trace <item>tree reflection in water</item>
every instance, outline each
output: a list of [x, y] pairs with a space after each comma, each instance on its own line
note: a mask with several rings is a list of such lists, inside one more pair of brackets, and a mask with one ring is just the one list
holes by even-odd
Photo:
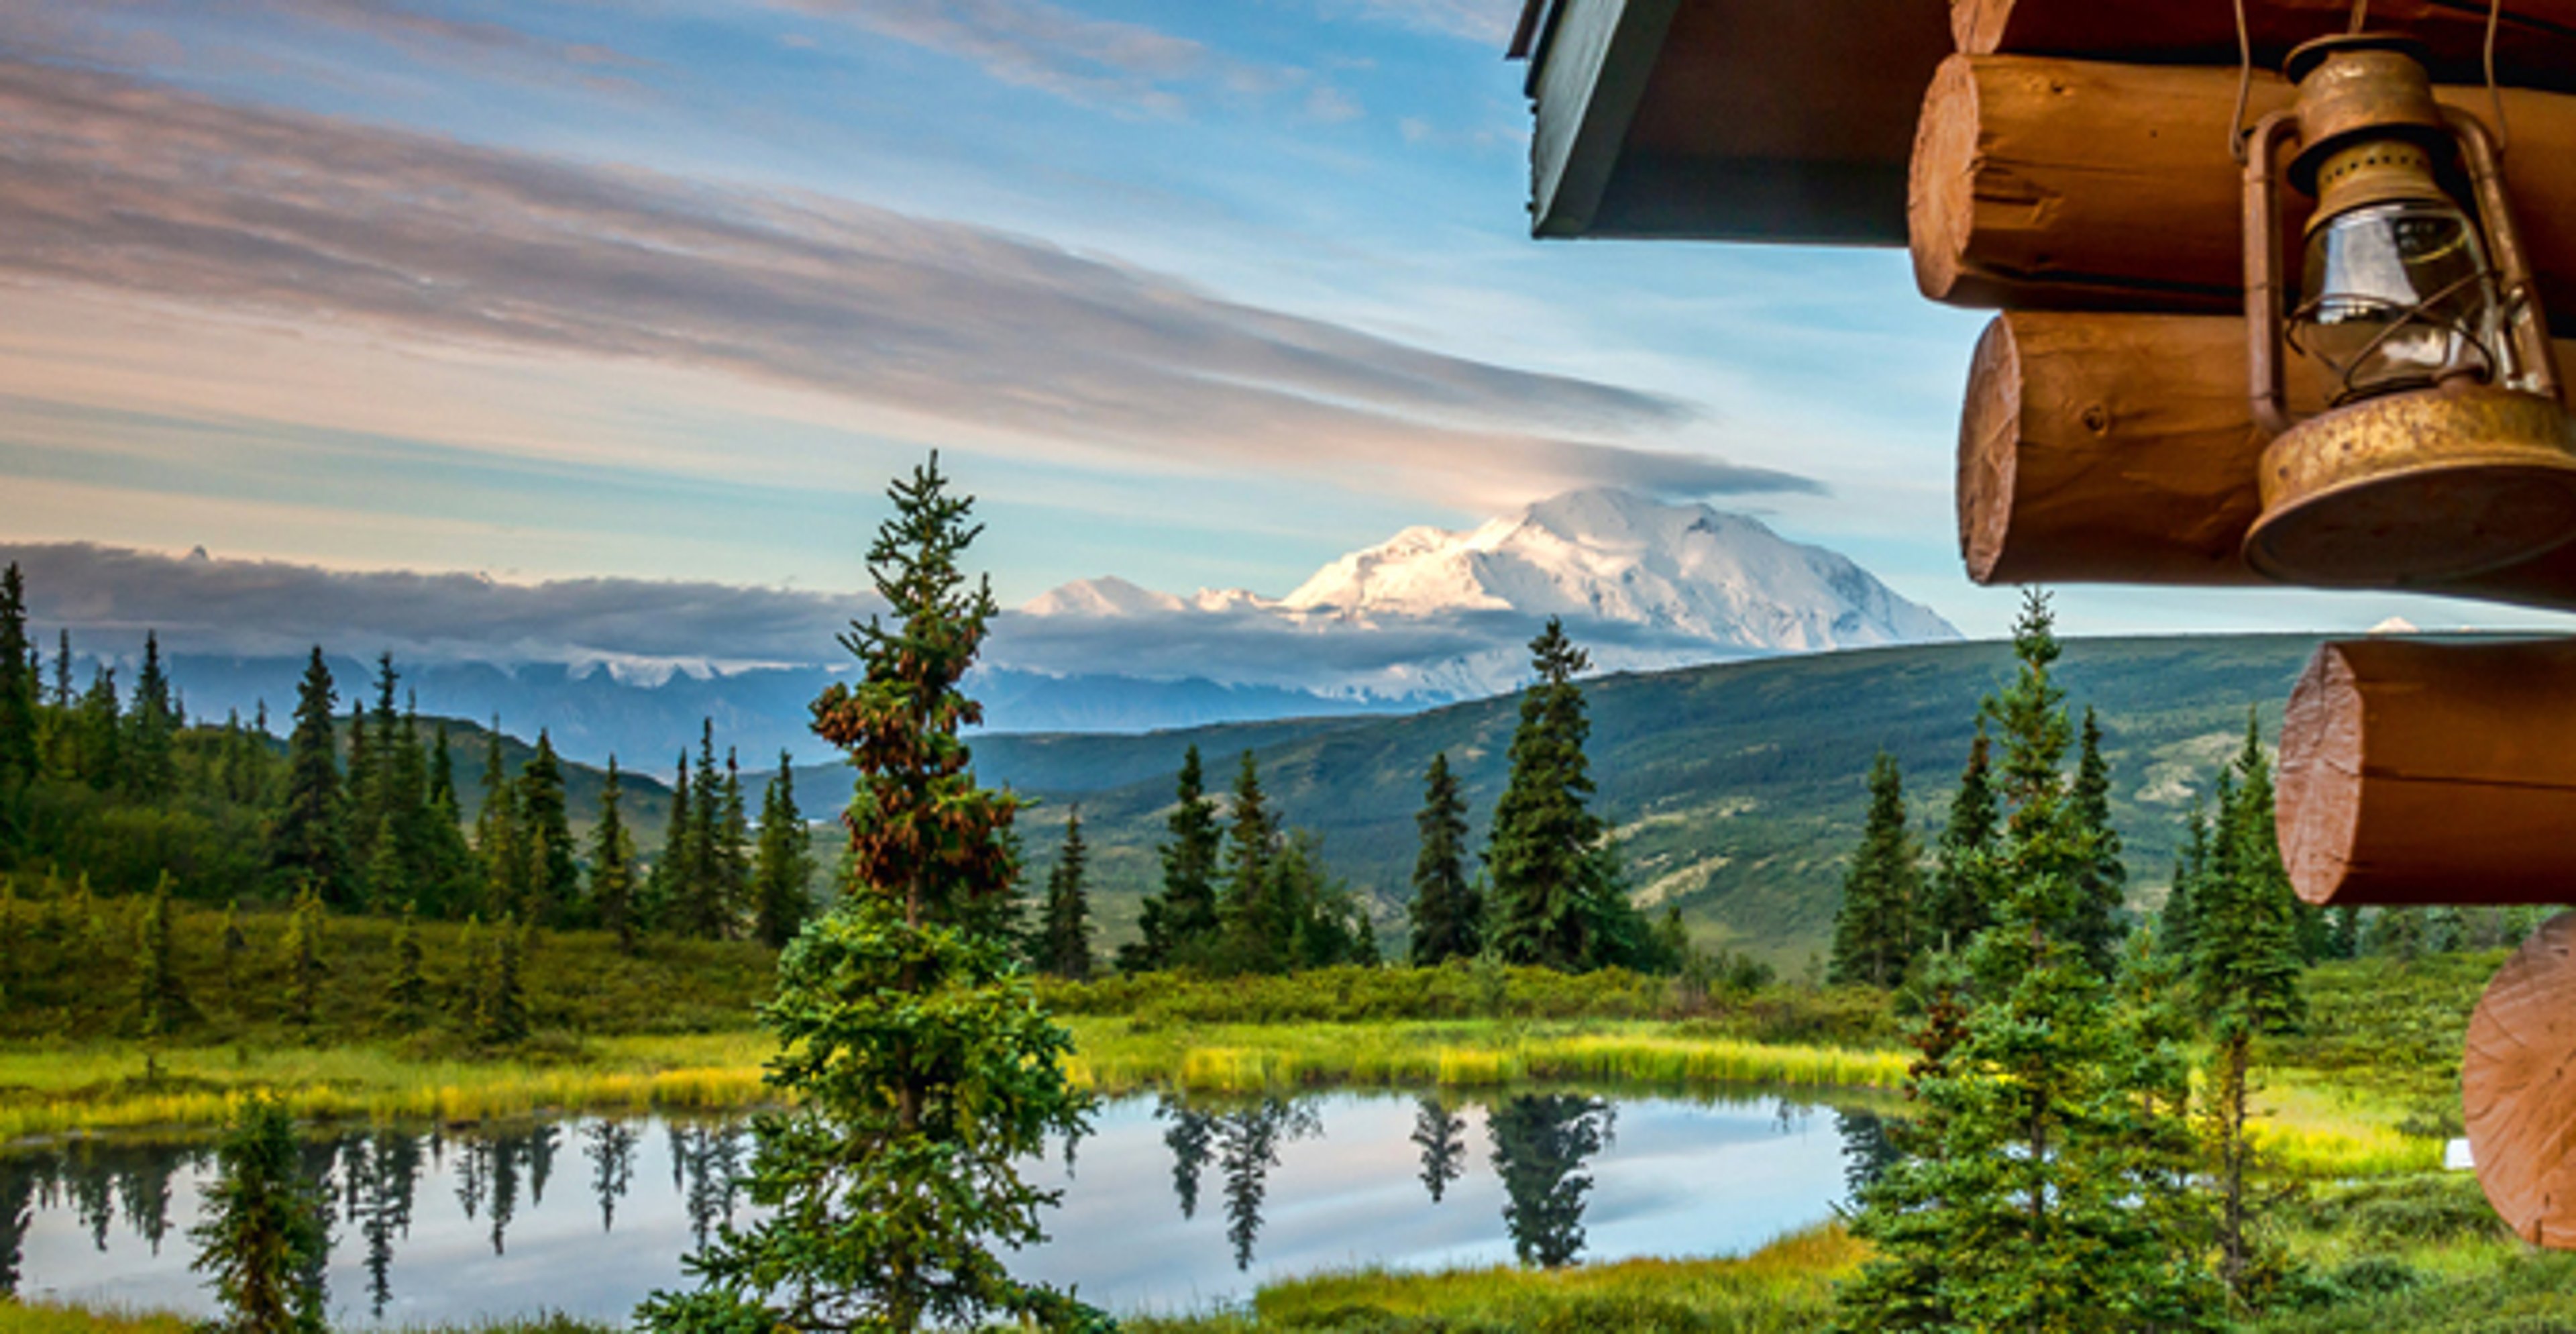
[[1321, 1134], [1321, 1118], [1306, 1101], [1268, 1097], [1255, 1105], [1218, 1115], [1214, 1126], [1218, 1159], [1225, 1181], [1228, 1238], [1233, 1247], [1238, 1271], [1247, 1270], [1262, 1223], [1260, 1209], [1266, 1193], [1268, 1172], [1279, 1164], [1279, 1148], [1286, 1143]]
[[1184, 1219], [1194, 1219], [1203, 1169], [1210, 1155], [1215, 1115], [1191, 1107], [1172, 1094], [1158, 1096], [1155, 1117], [1172, 1123], [1163, 1134], [1164, 1143], [1174, 1156], [1173, 1186]]
[[1897, 1127], [1877, 1112], [1853, 1109], [1835, 1112], [1837, 1127], [1842, 1137], [1847, 1191], [1856, 1199], [1902, 1156], [1895, 1137]]
[[1421, 1178], [1434, 1205], [1442, 1201], [1447, 1185], [1463, 1175], [1466, 1158], [1464, 1137], [1465, 1119], [1447, 1108], [1439, 1095], [1424, 1095], [1420, 1100], [1410, 1140], [1420, 1148]]
[[1529, 1094], [1514, 1097], [1490, 1111], [1487, 1124], [1492, 1143], [1492, 1162], [1507, 1192], [1504, 1219], [1520, 1263], [1556, 1268], [1578, 1257], [1586, 1238], [1581, 1222], [1592, 1180], [1579, 1170], [1611, 1141], [1614, 1115], [1611, 1105], [1601, 1099], [1574, 1094]]
[[585, 1133], [584, 1153], [592, 1168], [592, 1188], [600, 1207], [603, 1233], [612, 1231], [616, 1204], [630, 1187], [637, 1136], [632, 1126], [613, 1119], [603, 1119], [592, 1123]]

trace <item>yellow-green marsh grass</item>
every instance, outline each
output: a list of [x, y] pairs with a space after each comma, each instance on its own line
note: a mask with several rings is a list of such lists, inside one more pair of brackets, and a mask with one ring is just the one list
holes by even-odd
[[1909, 1057], [1897, 1052], [1751, 1043], [1731, 1038], [1675, 1036], [1668, 1026], [1645, 1021], [1552, 1023], [1479, 1021], [1329, 1025], [1225, 1025], [1187, 1028], [1139, 1027], [1123, 1019], [1081, 1018], [1068, 1021], [1077, 1039], [1070, 1072], [1078, 1085], [1108, 1094], [1159, 1086], [1200, 1092], [1239, 1093], [1322, 1085], [1482, 1087], [1525, 1082], [1570, 1081], [1668, 1085], [1756, 1084], [1889, 1089], [1902, 1085]]
[[603, 1039], [587, 1044], [573, 1061], [542, 1063], [524, 1060], [413, 1060], [370, 1045], [317, 1048], [179, 1048], [151, 1051], [129, 1046], [34, 1047], [0, 1051], [0, 1141], [50, 1132], [200, 1127], [222, 1122], [240, 1099], [258, 1091], [280, 1097], [299, 1116], [318, 1119], [406, 1119], [475, 1120], [547, 1110], [721, 1109], [748, 1106], [763, 1100], [760, 1065], [770, 1047], [761, 1034], [742, 1034]]
[[193, 1334], [199, 1326], [185, 1317], [164, 1313], [134, 1313], [115, 1310], [22, 1303], [0, 1296], [0, 1334]]
[[1252, 1315], [1127, 1322], [1139, 1334], [1176, 1334], [1258, 1328], [1334, 1329], [1427, 1328], [1460, 1331], [1579, 1331], [1692, 1329], [1784, 1332], [1817, 1328], [1830, 1313], [1832, 1285], [1858, 1264], [1866, 1249], [1833, 1224], [1783, 1238], [1747, 1257], [1679, 1260], [1644, 1259], [1550, 1270], [1498, 1267], [1410, 1275], [1371, 1270], [1319, 1275], [1264, 1287], [1254, 1300]]

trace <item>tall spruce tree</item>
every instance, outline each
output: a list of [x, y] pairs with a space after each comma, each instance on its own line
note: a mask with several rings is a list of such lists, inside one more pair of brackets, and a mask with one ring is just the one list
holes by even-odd
[[1917, 1072], [1910, 1089], [1925, 1109], [1925, 1135], [1868, 1190], [1855, 1228], [1880, 1252], [1841, 1296], [1840, 1327], [1852, 1331], [2006, 1329], [2043, 1334], [2214, 1329], [2217, 1302], [2193, 1254], [2168, 1157], [2175, 1117], [2170, 1070], [2134, 1057], [2133, 1039], [2098, 972], [2063, 933], [2076, 918], [2080, 877], [2092, 843], [2067, 810], [2068, 796], [2059, 768], [2072, 731], [2049, 669], [2059, 654], [2044, 597], [2032, 594], [2016, 627], [2017, 678], [1986, 710], [2003, 725], [2005, 790], [2013, 803], [1997, 865], [2008, 888], [1995, 924], [1972, 942], [1966, 956], [1978, 1001]]
[[354, 697], [348, 722], [343, 773], [343, 841], [348, 850], [351, 869], [353, 906], [363, 906], [370, 893], [365, 877], [373, 862], [375, 833], [380, 829], [382, 806], [378, 796], [376, 750], [364, 701]]
[[1522, 693], [1518, 726], [1510, 747], [1510, 775], [1495, 812], [1487, 857], [1490, 879], [1487, 927], [1493, 947], [1509, 962], [1577, 971], [1594, 965], [1594, 913], [1600, 896], [1602, 823], [1586, 806], [1594, 789], [1585, 752], [1590, 727], [1582, 689], [1573, 679], [1589, 667], [1588, 655], [1570, 643], [1558, 618], [1551, 618], [1530, 647], [1535, 680]]
[[[14, 785], [32, 781], [38, 771], [38, 673], [32, 655], [24, 584], [19, 565], [13, 561], [0, 574], [0, 793]], [[65, 653], [57, 665], [58, 674], [68, 673], [67, 637]]]
[[447, 726], [443, 721], [435, 728], [435, 740], [428, 764], [428, 790], [424, 818], [428, 848], [429, 886], [421, 895], [421, 909], [437, 917], [453, 917], [472, 910], [479, 888], [480, 868], [464, 832], [460, 800], [456, 788], [453, 753]]
[[128, 790], [141, 801], [154, 802], [168, 799], [177, 791], [176, 740], [179, 724], [168, 677], [162, 663], [156, 634], [147, 630], [144, 657], [137, 677], [131, 707], [125, 715], [124, 762], [123, 777]]
[[753, 879], [755, 935], [771, 948], [782, 948], [801, 931], [814, 912], [808, 884], [813, 874], [810, 834], [794, 797], [791, 754], [781, 750], [778, 769], [765, 788]]
[[1443, 752], [1436, 754], [1426, 775], [1424, 804], [1417, 815], [1418, 849], [1412, 880], [1410, 959], [1416, 966], [1433, 966], [1452, 958], [1474, 957], [1483, 948], [1484, 906], [1481, 894], [1466, 872], [1465, 859], [1469, 824], [1460, 785]]
[[648, 881], [644, 920], [686, 934], [688, 927], [682, 916], [696, 872], [694, 864], [696, 819], [687, 752], [684, 746], [678, 757], [666, 825], [664, 848], [652, 867]]
[[101, 663], [94, 668], [92, 679], [75, 709], [71, 726], [74, 775], [98, 791], [113, 791], [124, 784], [123, 750], [126, 730], [113, 667]]
[[1036, 967], [1051, 975], [1076, 981], [1088, 979], [1092, 969], [1091, 933], [1086, 885], [1088, 849], [1082, 834], [1079, 806], [1069, 810], [1064, 837], [1054, 868], [1050, 870], [1035, 954]]
[[522, 884], [525, 918], [530, 925], [568, 926], [578, 922], [581, 913], [579, 868], [568, 813], [563, 769], [546, 730], [541, 729], [534, 753], [517, 778], [517, 805], [519, 850], [526, 877]]
[[308, 888], [329, 902], [352, 907], [342, 830], [342, 789], [334, 751], [333, 721], [336, 704], [332, 680], [318, 645], [313, 647], [299, 687], [294, 729], [289, 737], [285, 794], [273, 823], [269, 843], [269, 864], [282, 892], [293, 894]]
[[2177, 850], [2171, 886], [2159, 912], [2156, 927], [2158, 953], [2179, 962], [2187, 971], [2196, 968], [2198, 932], [2198, 896], [2211, 867], [2211, 833], [2207, 807], [2196, 793], [2186, 814], [2184, 839]]
[[1188, 746], [1176, 782], [1176, 804], [1165, 825], [1170, 839], [1157, 849], [1162, 872], [1161, 891], [1146, 898], [1140, 923], [1142, 940], [1122, 946], [1117, 959], [1122, 972], [1134, 973], [1207, 962], [1219, 925], [1216, 884], [1223, 836], [1215, 804], [1206, 795], [1202, 762], [1197, 746]]
[[754, 908], [751, 898], [754, 851], [735, 751], [727, 748], [710, 861], [715, 881], [714, 897], [722, 924], [717, 934], [727, 939], [739, 935], [745, 918]]
[[612, 934], [622, 952], [633, 953], [638, 943], [633, 841], [623, 822], [621, 776], [614, 753], [609, 756], [601, 792], [599, 817], [593, 829], [590, 862], [590, 906], [599, 926]]
[[2202, 1013], [2210, 1017], [2211, 1054], [2206, 1119], [2216, 1160], [2211, 1173], [2217, 1200], [2220, 1276], [2232, 1292], [2243, 1293], [2254, 1261], [2253, 1201], [2246, 1186], [2254, 1164], [2250, 1130], [2253, 1092], [2252, 1041], [2258, 1033], [2283, 1031], [2297, 1024], [2303, 1013], [2297, 915], [2300, 908], [2282, 865], [2275, 833], [2270, 767], [2254, 720], [2249, 717], [2246, 739], [2221, 787], [2222, 803], [2207, 873], [2195, 890], [2195, 993]]
[[495, 717], [487, 731], [480, 800], [476, 820], [475, 850], [481, 863], [482, 879], [479, 912], [495, 917], [517, 910], [524, 896], [521, 873], [524, 864], [519, 826], [518, 788], [505, 765], [499, 719]]
[[1875, 758], [1868, 779], [1870, 802], [1860, 842], [1846, 875], [1836, 915], [1828, 975], [1835, 982], [1885, 988], [1902, 981], [1913, 957], [1917, 935], [1916, 920], [1922, 897], [1918, 850], [1907, 824], [1901, 777], [1895, 757], [1882, 750]]
[[1936, 847], [1936, 866], [1930, 893], [1930, 909], [1922, 928], [1926, 947], [1946, 951], [1963, 949], [1976, 934], [1992, 923], [1994, 902], [2000, 897], [1995, 869], [2001, 817], [1991, 771], [1991, 746], [1982, 709], [1977, 719], [1969, 755]]
[[2097, 972], [2108, 979], [2117, 972], [2120, 939], [2125, 932], [2124, 907], [2127, 876], [2120, 838], [2111, 821], [2109, 767], [2101, 752], [2101, 731], [2094, 708], [2086, 706], [2079, 733], [2077, 769], [2069, 791], [2069, 815], [2086, 851], [2077, 868], [2073, 915], [2065, 934]]
[[1016, 871], [1011, 825], [1018, 800], [978, 786], [960, 730], [980, 722], [982, 709], [959, 690], [996, 610], [988, 583], [968, 583], [958, 560], [975, 535], [968, 500], [951, 495], [934, 459], [892, 489], [897, 511], [868, 553], [872, 576], [895, 621], [858, 624], [843, 641], [864, 666], [859, 682], [833, 684], [814, 705], [817, 732], [847, 751], [859, 777], [849, 809], [848, 879], [839, 903], [781, 956], [778, 997], [763, 1012], [782, 1045], [768, 1072], [786, 1107], [757, 1121], [749, 1194], [765, 1215], [716, 1239], [689, 1263], [702, 1288], [690, 1294], [658, 1294], [637, 1313], [648, 1330], [787, 1327], [906, 1334], [1004, 1316], [1052, 1329], [1106, 1328], [1105, 1317], [1009, 1274], [995, 1250], [1039, 1237], [1038, 1212], [1057, 1197], [1023, 1180], [1020, 1167], [1053, 1137], [1081, 1133], [1086, 1105], [1063, 1073], [1071, 1039], [1039, 1010], [994, 907], [1008, 901]]
[[1273, 973], [1287, 971], [1294, 920], [1281, 911], [1272, 868], [1281, 833], [1261, 786], [1254, 754], [1247, 750], [1242, 754], [1234, 787], [1227, 830], [1220, 911], [1225, 931], [1222, 965], [1229, 972]]
[[163, 1038], [184, 1025], [196, 1014], [175, 961], [176, 943], [173, 936], [170, 872], [162, 871], [145, 911], [140, 927], [136, 983], [136, 1008], [140, 1030], [146, 1038]]

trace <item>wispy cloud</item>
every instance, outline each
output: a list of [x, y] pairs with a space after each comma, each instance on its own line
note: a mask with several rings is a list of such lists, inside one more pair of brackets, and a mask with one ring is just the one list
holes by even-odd
[[135, 53], [133, 33], [118, 31], [117, 19], [163, 20], [175, 16], [276, 23], [292, 28], [331, 30], [372, 41], [417, 61], [466, 66], [488, 75], [500, 61], [523, 73], [540, 69], [560, 77], [567, 69], [590, 84], [621, 82], [616, 72], [642, 69], [651, 63], [605, 42], [566, 41], [511, 24], [455, 18], [394, 0], [234, 0], [213, 13], [187, 0], [86, 0], [76, 8], [55, 5], [46, 0], [0, 0], [0, 50], [11, 40], [114, 59]]
[[973, 62], [993, 77], [1088, 104], [1165, 114], [1181, 111], [1185, 86], [1214, 83], [1239, 92], [1263, 91], [1284, 81], [1283, 74], [1235, 60], [1196, 41], [1138, 24], [1092, 18], [1040, 0], [772, 0], [797, 12], [847, 22], [881, 35]]
[[1640, 443], [1694, 422], [1692, 406], [1614, 385], [1458, 357], [1336, 324], [1235, 302], [1161, 274], [1013, 235], [825, 198], [756, 193], [630, 169], [580, 164], [297, 112], [243, 108], [108, 74], [14, 60], [0, 64], [0, 280], [64, 285], [382, 330], [394, 336], [718, 369], [864, 403], [1000, 447], [1162, 468], [1249, 467], [1484, 508], [1598, 482], [1675, 495], [1816, 489], [1804, 478]]
[[697, 582], [602, 578], [512, 584], [478, 574], [338, 571], [289, 562], [186, 557], [81, 543], [0, 545], [0, 564], [17, 561], [25, 571], [32, 620], [41, 627], [69, 627], [79, 633], [138, 637], [149, 628], [173, 651], [259, 656], [292, 654], [318, 643], [335, 653], [370, 655], [389, 650], [406, 659], [494, 663], [739, 666], [816, 664], [840, 658], [834, 634], [883, 605], [872, 596]]
[[1522, 6], [1522, 0], [1322, 0], [1322, 10], [1328, 15], [1351, 13], [1364, 18], [1420, 31], [1491, 45], [1498, 59]]

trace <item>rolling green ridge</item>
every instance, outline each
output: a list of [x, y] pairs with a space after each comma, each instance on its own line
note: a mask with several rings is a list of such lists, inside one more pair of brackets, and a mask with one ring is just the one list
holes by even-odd
[[[1884, 746], [1905, 769], [1911, 816], [1928, 843], [1965, 757], [1978, 700], [2004, 683], [2012, 666], [2008, 643], [1915, 646], [1779, 658], [1591, 680], [1592, 756], [1601, 809], [1617, 822], [1639, 899], [1651, 906], [1677, 902], [1699, 935], [1796, 967], [1826, 939], [1845, 855], [1858, 834], [1868, 762]], [[1422, 774], [1434, 752], [1446, 751], [1465, 784], [1479, 841], [1505, 779], [1518, 699], [1506, 696], [1407, 716], [1209, 727], [1139, 736], [986, 737], [976, 742], [978, 773], [1041, 798], [1022, 824], [1033, 868], [1050, 860], [1065, 809], [1079, 802], [1091, 842], [1096, 908], [1109, 944], [1132, 935], [1138, 902], [1159, 875], [1154, 855], [1184, 747], [1200, 745], [1213, 787], [1231, 782], [1238, 753], [1253, 750], [1274, 805], [1290, 824], [1319, 832], [1330, 867], [1375, 899], [1382, 928], [1399, 932], [1409, 885]], [[2160, 902], [2184, 812], [2240, 741], [2249, 705], [2272, 736], [2292, 684], [2322, 636], [2288, 635], [2069, 640], [2059, 675], [2073, 708], [2099, 710], [2136, 903]]]

